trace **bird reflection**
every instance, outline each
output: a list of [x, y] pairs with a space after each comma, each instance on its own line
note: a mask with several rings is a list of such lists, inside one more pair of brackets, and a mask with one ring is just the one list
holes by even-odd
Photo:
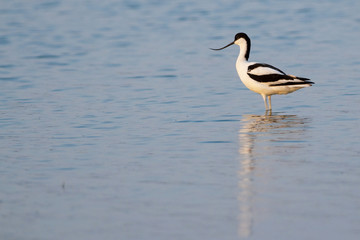
[[238, 196], [239, 210], [238, 220], [239, 222], [238, 231], [240, 238], [246, 238], [251, 235], [254, 221], [253, 216], [253, 205], [255, 189], [254, 190], [253, 182], [256, 176], [256, 161], [265, 159], [268, 156], [278, 155], [282, 153], [289, 154], [289, 149], [298, 147], [304, 137], [306, 129], [306, 124], [310, 119], [297, 117], [296, 115], [273, 115], [271, 112], [264, 115], [243, 115], [241, 122], [241, 127], [238, 134], [239, 144], [240, 168], [238, 172], [239, 186], [239, 192]]

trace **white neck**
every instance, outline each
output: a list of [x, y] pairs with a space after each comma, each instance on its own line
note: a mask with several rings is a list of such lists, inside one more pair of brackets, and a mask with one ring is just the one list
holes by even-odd
[[239, 45], [240, 49], [239, 55], [237, 61], [247, 61], [250, 53], [250, 42], [247, 42], [244, 38], [240, 38], [234, 43], [237, 45]]
[[239, 54], [237, 59], [238, 63], [240, 61], [247, 61], [245, 57], [246, 49], [245, 47], [245, 49], [242, 47], [240, 47], [240, 49]]

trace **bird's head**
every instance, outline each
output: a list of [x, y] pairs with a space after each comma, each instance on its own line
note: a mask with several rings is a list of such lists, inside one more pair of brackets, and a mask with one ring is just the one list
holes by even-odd
[[214, 50], [221, 50], [226, 48], [234, 44], [241, 46], [242, 45], [245, 43], [249, 44], [250, 42], [250, 38], [246, 35], [248, 34], [244, 33], [240, 32], [242, 33], [237, 33], [234, 38], [234, 41], [225, 46], [221, 48], [216, 49], [212, 48], [209, 49]]

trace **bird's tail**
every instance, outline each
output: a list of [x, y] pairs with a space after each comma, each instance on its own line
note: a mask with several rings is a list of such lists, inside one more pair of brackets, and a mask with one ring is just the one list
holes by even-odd
[[315, 83], [311, 81], [311, 80], [307, 78], [299, 77], [292, 75], [285, 75], [287, 76], [287, 80], [283, 81], [281, 81], [278, 83], [274, 83], [269, 85], [269, 86], [274, 87], [281, 86], [298, 87], [302, 88], [304, 87], [308, 87]]
[[292, 77], [293, 77], [294, 80], [299, 84], [309, 84], [311, 86], [312, 84], [316, 84], [315, 83], [311, 81], [311, 80], [307, 78], [299, 77], [292, 75], [288, 75]]

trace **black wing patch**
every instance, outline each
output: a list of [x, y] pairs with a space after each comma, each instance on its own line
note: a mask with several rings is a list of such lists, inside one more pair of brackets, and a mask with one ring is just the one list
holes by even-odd
[[311, 79], [301, 77], [297, 77], [295, 78], [303, 81], [309, 81]]
[[258, 63], [248, 66], [248, 72], [249, 72], [259, 67], [265, 67], [273, 69], [280, 72], [281, 73], [285, 75], [285, 73], [281, 70], [271, 65], [263, 63]]
[[250, 73], [248, 73], [249, 76], [256, 81], [261, 82], [275, 82], [281, 80], [293, 80], [294, 78], [288, 75], [276, 74], [259, 75], [255, 75]]
[[295, 85], [299, 85], [310, 84], [314, 84], [314, 82], [309, 81], [306, 81], [302, 82], [289, 82], [281, 83], [275, 84], [277, 83], [269, 85], [270, 86], [282, 86]]

